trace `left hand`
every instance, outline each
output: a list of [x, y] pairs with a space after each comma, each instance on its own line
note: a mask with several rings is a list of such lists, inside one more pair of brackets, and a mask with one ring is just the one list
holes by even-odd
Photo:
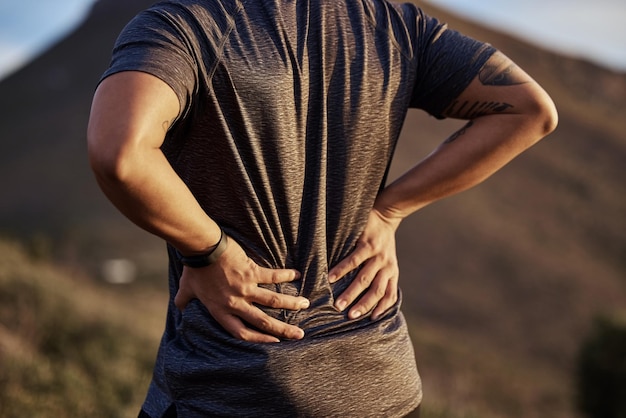
[[395, 233], [400, 220], [387, 218], [376, 209], [372, 209], [365, 228], [359, 239], [353, 252], [329, 271], [329, 282], [335, 283], [350, 272], [361, 266], [360, 270], [350, 285], [337, 299], [335, 303], [336, 310], [342, 311], [360, 297], [359, 301], [352, 307], [348, 313], [349, 318], [356, 319], [373, 309], [371, 316], [372, 320], [378, 319], [383, 313], [397, 302], [397, 296], [399, 272], [395, 242]]
[[298, 310], [308, 308], [310, 302], [303, 297], [296, 297], [275, 292], [259, 286], [260, 284], [283, 283], [292, 281], [300, 277], [300, 273], [291, 269], [271, 269], [261, 267], [248, 257], [244, 250], [234, 239], [229, 239], [227, 249], [214, 264], [201, 268], [184, 267], [175, 301], [176, 306], [182, 311], [192, 299], [198, 299], [222, 327], [235, 338], [253, 343], [278, 343], [281, 338], [298, 340], [304, 338], [304, 331], [298, 327], [271, 317], [261, 310], [258, 306], [264, 306], [280, 309]]

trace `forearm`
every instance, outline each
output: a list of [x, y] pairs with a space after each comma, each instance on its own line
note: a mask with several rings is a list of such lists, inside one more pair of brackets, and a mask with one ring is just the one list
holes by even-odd
[[102, 190], [117, 208], [134, 223], [169, 242], [182, 252], [189, 255], [207, 250], [220, 239], [219, 227], [207, 216], [185, 184], [175, 172], [161, 150], [167, 132], [179, 111], [178, 98], [168, 85], [155, 77], [139, 72], [123, 72], [110, 76], [101, 83], [95, 94], [87, 132], [89, 161]]
[[130, 152], [118, 158], [122, 159], [118, 165], [125, 167], [116, 169], [92, 162], [98, 183], [108, 198], [123, 214], [140, 227], [164, 239], [185, 254], [191, 254], [203, 252], [211, 248], [220, 238], [219, 227], [202, 209], [187, 187], [174, 171], [159, 148]]
[[470, 122], [436, 149], [427, 157], [384, 189], [377, 198], [375, 207], [385, 218], [399, 222], [412, 213], [438, 200], [455, 194], [477, 185], [497, 171], [519, 154], [544, 136], [547, 131], [536, 119], [517, 114], [499, 114], [482, 116]]
[[[143, 72], [122, 72], [110, 76], [101, 83], [95, 94], [87, 132], [89, 161], [98, 181], [105, 194], [124, 215], [141, 227], [165, 239], [185, 255], [192, 255], [211, 251], [221, 238], [219, 227], [203, 210], [189, 189], [169, 163], [161, 149], [167, 135], [180, 110], [180, 104], [174, 91], [160, 79]], [[200, 300], [215, 319], [234, 337], [253, 342], [278, 342], [280, 338], [301, 339], [304, 334], [300, 328], [270, 317], [258, 307], [265, 306], [277, 309], [301, 310], [310, 305], [306, 298], [280, 294], [258, 285], [289, 282], [298, 278], [300, 273], [291, 269], [268, 269], [260, 267], [249, 258], [241, 246], [233, 239], [217, 260], [210, 265], [199, 268], [184, 266], [174, 302], [182, 311], [192, 299]]]

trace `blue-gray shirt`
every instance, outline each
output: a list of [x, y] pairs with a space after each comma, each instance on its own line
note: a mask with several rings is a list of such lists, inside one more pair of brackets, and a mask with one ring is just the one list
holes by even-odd
[[296, 269], [303, 273], [300, 281], [273, 286], [276, 291], [310, 298], [312, 307], [298, 312], [264, 309], [269, 315], [304, 328], [305, 339], [271, 344], [253, 344], [233, 339], [219, 326], [199, 301], [194, 301], [181, 313], [172, 305], [182, 268], [170, 249], [170, 301], [167, 321], [144, 411], [157, 418], [174, 402], [180, 417], [235, 416], [266, 417], [400, 417], [414, 409], [421, 400], [421, 385], [407, 328], [398, 303], [376, 322], [366, 316], [355, 321], [333, 309], [334, 300], [348, 285], [354, 274], [331, 286], [327, 279], [328, 269], [352, 251], [385, 178], [408, 107], [418, 107], [437, 117], [462, 92], [493, 52], [493, 48], [452, 31], [411, 4], [395, 5], [382, 0], [179, 0], [158, 3], [129, 22], [116, 43], [111, 66], [103, 77], [124, 70], [148, 71], [170, 85], [180, 99], [181, 111], [163, 146], [165, 155], [205, 210], [260, 266]]

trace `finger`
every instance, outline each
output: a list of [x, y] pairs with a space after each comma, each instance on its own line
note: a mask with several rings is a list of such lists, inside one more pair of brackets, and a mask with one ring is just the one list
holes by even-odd
[[380, 273], [372, 282], [366, 293], [364, 293], [358, 302], [349, 310], [348, 317], [351, 319], [355, 319], [374, 308], [385, 296], [387, 285], [387, 280], [381, 279]]
[[300, 278], [301, 274], [297, 270], [291, 269], [272, 269], [268, 268], [258, 267], [257, 283], [262, 284], [271, 284], [284, 283], [291, 282]]
[[352, 253], [342, 260], [329, 271], [328, 279], [330, 283], [334, 283], [344, 277], [345, 275], [359, 267], [359, 266], [369, 258], [366, 248], [357, 246]]
[[387, 288], [385, 295], [378, 303], [373, 311], [371, 317], [373, 321], [378, 320], [381, 315], [386, 311], [396, 304], [398, 299], [397, 288], [392, 281], [388, 281]]
[[252, 305], [248, 305], [248, 309], [241, 313], [241, 319], [257, 329], [265, 333], [275, 337], [296, 340], [302, 339], [304, 336], [304, 331], [300, 328], [271, 317], [260, 309]]
[[337, 299], [334, 306], [340, 311], [342, 311], [356, 300], [370, 285], [375, 275], [375, 271], [372, 266], [372, 262], [368, 265], [366, 264], [357, 275], [350, 285], [348, 287]]
[[214, 317], [230, 335], [238, 339], [245, 341], [257, 343], [276, 343], [281, 341], [277, 337], [259, 332], [246, 326], [240, 319], [233, 315], [222, 315], [224, 316], [214, 315]]
[[185, 309], [188, 304], [194, 297], [191, 291], [184, 287], [180, 287], [174, 299], [175, 306], [181, 311]]
[[258, 287], [254, 295], [253, 294], [249, 299], [253, 302], [260, 304], [260, 305], [278, 309], [284, 309], [298, 311], [296, 310], [307, 309], [310, 305], [309, 300], [303, 297], [299, 297], [281, 294], [271, 290]]

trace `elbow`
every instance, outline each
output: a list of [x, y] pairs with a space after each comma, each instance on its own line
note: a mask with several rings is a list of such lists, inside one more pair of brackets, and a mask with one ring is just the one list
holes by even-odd
[[91, 169], [99, 183], [104, 184], [111, 184], [122, 183], [131, 175], [130, 170], [132, 166], [131, 153], [121, 147], [116, 146], [110, 142], [88, 132], [88, 145], [87, 147], [88, 159]]
[[536, 88], [528, 90], [530, 91], [520, 103], [515, 114], [513, 129], [517, 131], [517, 135], [513, 136], [521, 142], [517, 143], [524, 149], [529, 148], [550, 134], [557, 128], [558, 122], [558, 113], [555, 104], [547, 93], [537, 85], [535, 84]]
[[89, 138], [88, 143], [88, 160], [93, 173], [99, 181], [104, 180], [111, 181], [121, 176], [121, 167], [119, 155], [114, 151], [94, 141]]
[[557, 129], [558, 123], [558, 112], [554, 103], [550, 96], [542, 89], [540, 89], [533, 99], [533, 104], [529, 107], [530, 111], [528, 115], [536, 133], [537, 141], [547, 136]]
[[540, 114], [539, 121], [541, 136], [544, 137], [550, 134], [555, 131], [558, 125], [558, 112], [554, 103], [548, 96], [542, 105], [542, 110]]

